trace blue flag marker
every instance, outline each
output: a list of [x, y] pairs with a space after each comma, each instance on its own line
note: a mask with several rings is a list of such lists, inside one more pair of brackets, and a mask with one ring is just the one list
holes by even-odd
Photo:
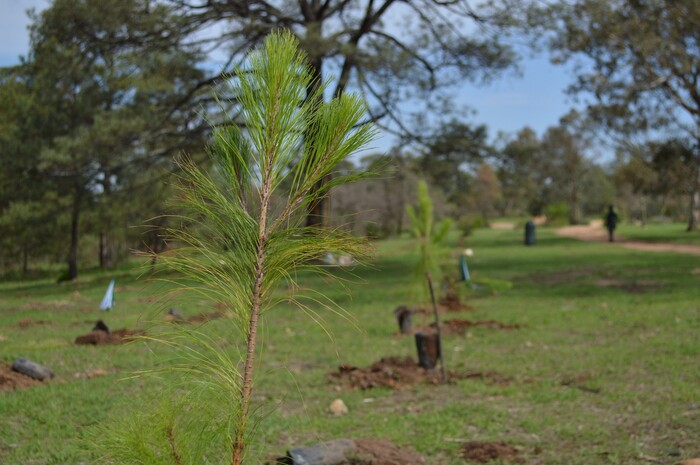
[[467, 263], [466, 257], [463, 253], [460, 257], [459, 266], [462, 280], [467, 282], [470, 281], [470, 274]]
[[100, 310], [107, 311], [111, 309], [115, 305], [114, 290], [115, 281], [116, 280], [112, 279], [109, 285], [105, 295], [100, 305]]

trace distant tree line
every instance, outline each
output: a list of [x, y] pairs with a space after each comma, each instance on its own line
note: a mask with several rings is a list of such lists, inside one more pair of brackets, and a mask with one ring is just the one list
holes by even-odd
[[[401, 141], [395, 150], [344, 165], [341, 169], [383, 171], [379, 178], [346, 187], [311, 205], [306, 224], [336, 224], [373, 237], [397, 234], [406, 228], [405, 207], [414, 200], [418, 179], [430, 181], [438, 215], [454, 217], [465, 231], [498, 216], [546, 215], [572, 224], [601, 213], [608, 203], [614, 203], [626, 218], [644, 222], [655, 216], [686, 219], [690, 230], [697, 228], [700, 188], [700, 47], [695, 30], [700, 20], [700, 5], [691, 0], [638, 2], [581, 0], [566, 2], [492, 2], [488, 8], [477, 8], [468, 1], [279, 0], [266, 2], [225, 0], [54, 0], [46, 10], [31, 16], [30, 49], [19, 65], [0, 69], [0, 270], [28, 270], [35, 262], [65, 262], [65, 280], [77, 277], [80, 266], [113, 266], [135, 249], [161, 250], [164, 246], [157, 229], [169, 221], [169, 184], [175, 170], [173, 158], [184, 152], [200, 163], [207, 163], [206, 147], [223, 113], [234, 110], [236, 97], [225, 80], [247, 51], [278, 27], [292, 30], [309, 56], [316, 82], [307, 90], [310, 96], [320, 80], [335, 76], [329, 95], [353, 90], [365, 96], [373, 122]], [[570, 90], [586, 101], [586, 112], [565, 115], [559, 124], [538, 135], [529, 128], [490, 141], [487, 127], [467, 122], [451, 97], [467, 82], [485, 82], [512, 66], [517, 58], [503, 30], [533, 37], [533, 46], [547, 48], [556, 62], [586, 60]], [[599, 159], [595, 136], [603, 131], [616, 145], [614, 161]]]
[[429, 181], [438, 216], [454, 218], [458, 226], [467, 233], [475, 227], [486, 226], [495, 218], [526, 219], [540, 215], [553, 225], [580, 224], [603, 216], [609, 205], [614, 205], [624, 220], [644, 224], [650, 221], [682, 221], [686, 219], [688, 194], [692, 188], [687, 173], [693, 162], [693, 151], [686, 141], [675, 139], [618, 146], [613, 159], [601, 156], [596, 146], [575, 123], [577, 116], [570, 113], [558, 126], [550, 127], [541, 136], [527, 126], [515, 134], [503, 135], [493, 144], [487, 143], [487, 127], [473, 127], [462, 123], [445, 126], [445, 132], [436, 135], [432, 143], [422, 149], [395, 150], [385, 154], [365, 157], [354, 169], [369, 169], [387, 173], [379, 178], [362, 181], [335, 191], [331, 197], [333, 224], [373, 237], [386, 237], [399, 234], [406, 229], [406, 206], [415, 203], [417, 184], [422, 178]]

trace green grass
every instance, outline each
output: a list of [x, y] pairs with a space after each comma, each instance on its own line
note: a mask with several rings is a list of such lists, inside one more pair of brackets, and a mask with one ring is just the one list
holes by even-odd
[[669, 224], [650, 224], [642, 227], [637, 225], [625, 224], [621, 225], [618, 229], [619, 234], [625, 238], [631, 240], [656, 243], [671, 243], [700, 245], [700, 231], [694, 231], [690, 232], [686, 231], [687, 225], [678, 223], [671, 223]]
[[[281, 306], [268, 315], [264, 329], [264, 350], [255, 400], [268, 406], [260, 432], [263, 446], [268, 453], [281, 453], [288, 447], [344, 437], [384, 437], [419, 450], [432, 465], [465, 464], [458, 454], [459, 440], [502, 440], [521, 447], [526, 463], [581, 464], [643, 463], [640, 455], [668, 463], [700, 455], [700, 369], [700, 258], [678, 254], [638, 252], [604, 244], [583, 242], [556, 237], [548, 228], [541, 228], [535, 248], [521, 246], [521, 231], [479, 230], [464, 245], [475, 250], [469, 265], [475, 280], [513, 283], [496, 291], [462, 289], [475, 311], [470, 314], [449, 314], [448, 318], [493, 319], [525, 326], [509, 332], [476, 327], [465, 336], [448, 336], [444, 342], [448, 369], [495, 371], [514, 378], [509, 386], [488, 385], [473, 379], [442, 386], [419, 386], [402, 390], [337, 391], [327, 380], [327, 373], [344, 363], [363, 367], [387, 355], [416, 355], [412, 338], [397, 336], [393, 308], [411, 302], [413, 255], [409, 239], [381, 242], [375, 267], [358, 271], [347, 291], [314, 275], [300, 276], [301, 286], [323, 290], [356, 317], [360, 332], [337, 316], [327, 315], [326, 324], [335, 337], [333, 341], [297, 309]], [[158, 302], [155, 296], [163, 285], [137, 278], [139, 272], [126, 267], [115, 272], [88, 272], [75, 283], [57, 285], [50, 279], [0, 283], [0, 359], [7, 361], [21, 355], [51, 366], [58, 376], [50, 385], [0, 394], [0, 464], [93, 464], [86, 438], [93, 428], [159, 401], [167, 378], [125, 379], [132, 370], [156, 367], [167, 353], [142, 341], [123, 346], [81, 347], [72, 345], [73, 338], [88, 331], [94, 321], [102, 316], [111, 327], [146, 327], [146, 320], [160, 319], [170, 305], [189, 316], [212, 309], [208, 302], [180, 294], [176, 302]], [[117, 307], [107, 315], [96, 310], [111, 276], [117, 276]], [[336, 418], [326, 412], [332, 400], [339, 397], [349, 406], [350, 414]], [[206, 330], [225, 338], [229, 321], [222, 319], [206, 323]], [[653, 226], [642, 231], [674, 238], [670, 228]], [[109, 375], [88, 380], [80, 374], [99, 367]], [[49, 322], [18, 329], [17, 322], [27, 318]], [[563, 386], [562, 381], [579, 377], [586, 379], [577, 386]]]

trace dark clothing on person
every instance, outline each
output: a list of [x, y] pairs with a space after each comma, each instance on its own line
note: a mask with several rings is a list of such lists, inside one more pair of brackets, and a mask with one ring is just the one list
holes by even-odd
[[605, 221], [607, 229], [609, 234], [609, 241], [612, 242], [614, 241], [614, 232], [618, 219], [618, 215], [614, 211], [613, 207], [610, 205]]

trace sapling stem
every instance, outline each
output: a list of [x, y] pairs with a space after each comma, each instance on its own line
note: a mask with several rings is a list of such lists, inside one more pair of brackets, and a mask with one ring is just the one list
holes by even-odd
[[428, 285], [432, 303], [437, 334], [437, 338], [438, 352], [440, 361], [441, 373], [441, 378], [442, 382], [446, 382], [447, 378], [445, 369], [444, 354], [443, 356], [441, 333], [441, 328], [438, 310], [433, 286], [432, 279], [430, 272], [426, 272], [426, 278]]

